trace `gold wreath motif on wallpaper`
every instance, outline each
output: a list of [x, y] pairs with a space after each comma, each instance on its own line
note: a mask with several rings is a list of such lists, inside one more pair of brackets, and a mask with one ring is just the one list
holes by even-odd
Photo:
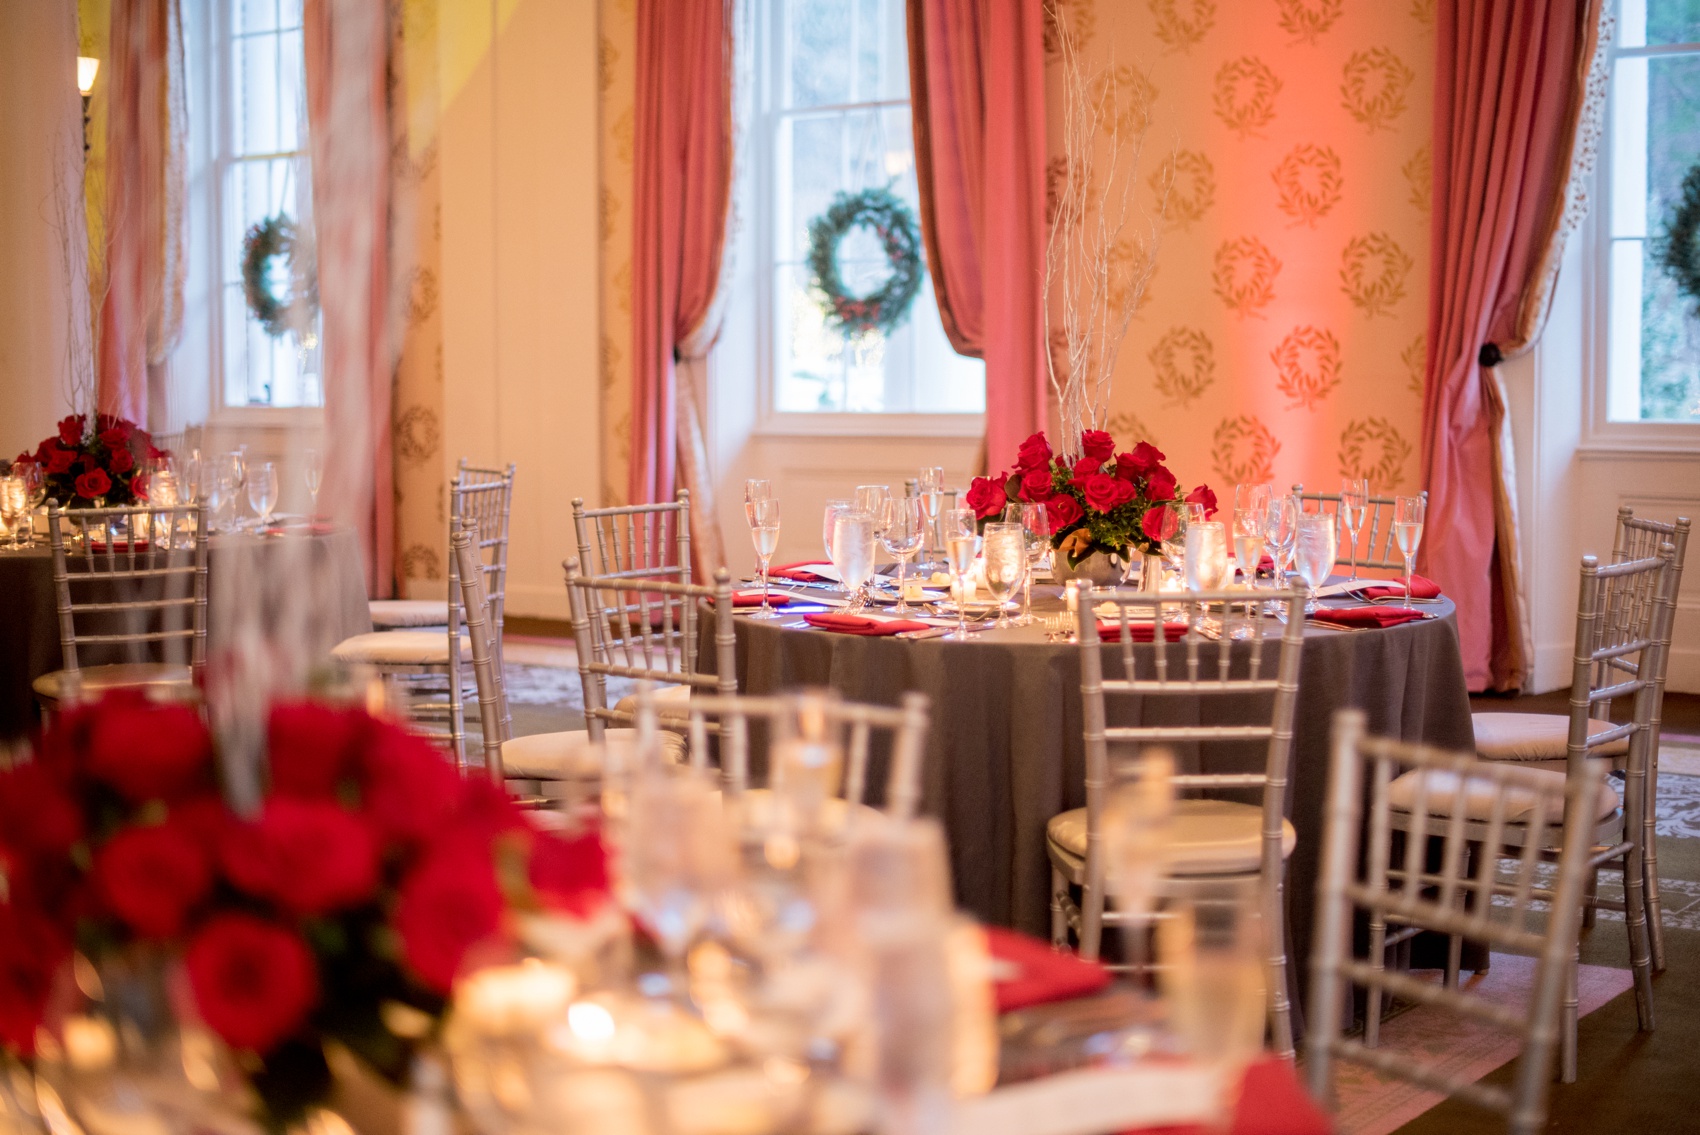
[[1214, 202], [1216, 185], [1213, 165], [1205, 154], [1199, 151], [1177, 150], [1172, 153], [1150, 177], [1149, 184], [1153, 190], [1155, 210], [1172, 226], [1187, 229], [1195, 222], [1201, 220]]
[[1247, 236], [1223, 242], [1215, 253], [1215, 264], [1212, 277], [1215, 291], [1229, 309], [1239, 316], [1257, 315], [1275, 298], [1274, 282], [1282, 267], [1282, 263], [1261, 240], [1254, 236]]
[[623, 358], [623, 353], [612, 335], [604, 334], [601, 338], [599, 356], [599, 366], [602, 389], [606, 391], [612, 388], [619, 379], [619, 368]]
[[[1352, 238], [1343, 249], [1340, 273], [1342, 290], [1356, 307], [1370, 317], [1389, 313], [1392, 307], [1406, 296], [1406, 283], [1414, 264], [1412, 258], [1390, 237], [1382, 233], [1372, 233], [1366, 236]], [[1371, 276], [1371, 261], [1378, 265], [1378, 271]]]
[[1046, 165], [1046, 222], [1048, 226], [1054, 224], [1061, 199], [1067, 187], [1066, 182], [1072, 172], [1077, 184], [1083, 176], [1082, 168], [1072, 165], [1065, 155], [1050, 158]]
[[1277, 373], [1277, 388], [1291, 400], [1293, 406], [1312, 410], [1340, 383], [1341, 349], [1338, 339], [1328, 329], [1305, 325], [1291, 331], [1270, 354]]
[[1215, 78], [1213, 99], [1215, 112], [1226, 125], [1244, 138], [1256, 135], [1275, 118], [1275, 98], [1282, 88], [1282, 83], [1269, 66], [1256, 57], [1244, 56], [1226, 63], [1218, 71]]
[[606, 184], [600, 187], [599, 204], [599, 240], [605, 244], [612, 240], [616, 232], [620, 201], [618, 195]]
[[405, 549], [401, 557], [402, 578], [409, 579], [437, 580], [442, 578], [441, 565], [441, 555], [437, 549], [423, 544], [414, 544]]
[[1400, 352], [1400, 359], [1406, 370], [1407, 378], [1407, 388], [1420, 396], [1424, 392], [1426, 359], [1426, 334], [1420, 334]]
[[[1203, 331], [1177, 326], [1167, 330], [1147, 355], [1153, 369], [1155, 387], [1169, 402], [1187, 406], [1215, 381], [1215, 364], [1213, 344]], [[1186, 366], [1182, 365], [1184, 355]]]
[[1138, 416], [1129, 410], [1110, 414], [1105, 428], [1114, 436], [1121, 439], [1142, 439], [1160, 446], [1154, 433]]
[[1215, 430], [1212, 451], [1212, 464], [1223, 485], [1273, 480], [1273, 459], [1280, 451], [1281, 445], [1270, 430], [1256, 416], [1240, 415], [1223, 419]]
[[1114, 129], [1125, 140], [1136, 136], [1145, 130], [1151, 120], [1151, 107], [1158, 95], [1157, 89], [1147, 76], [1128, 63], [1104, 69], [1093, 83], [1092, 96], [1101, 134], [1107, 134]]
[[1217, 6], [1215, 0], [1186, 0], [1187, 13], [1181, 11], [1183, 0], [1148, 0], [1153, 19], [1153, 34], [1172, 50], [1186, 51], [1201, 41], [1214, 24]]
[[1332, 147], [1301, 143], [1288, 153], [1270, 175], [1278, 190], [1277, 207], [1296, 222], [1312, 226], [1339, 203], [1343, 195], [1342, 162]]
[[1340, 475], [1345, 478], [1367, 478], [1373, 491], [1386, 491], [1402, 486], [1404, 466], [1411, 454], [1411, 447], [1388, 418], [1370, 417], [1365, 419], [1349, 421], [1342, 433], [1339, 460]]
[[1067, 20], [1077, 48], [1084, 48], [1091, 42], [1095, 28], [1095, 9], [1093, 0], [1046, 0], [1042, 23], [1042, 49], [1047, 56], [1058, 56], [1061, 52], [1061, 38], [1057, 24], [1058, 20]]
[[1409, 11], [1413, 19], [1426, 26], [1434, 25], [1436, 17], [1436, 0], [1412, 0]]
[[1390, 49], [1378, 47], [1354, 52], [1344, 65], [1341, 89], [1342, 105], [1355, 120], [1372, 132], [1389, 126], [1406, 110], [1406, 96], [1416, 77], [1415, 73]]
[[415, 327], [428, 321], [437, 310], [439, 294], [436, 274], [431, 268], [421, 267], [412, 272], [409, 281], [405, 319], [407, 327]]
[[1425, 143], [1400, 169], [1410, 187], [1409, 202], [1425, 215], [1430, 211], [1432, 203], [1433, 172], [1432, 151], [1429, 144]]
[[1343, 0], [1316, 0], [1314, 7], [1303, 0], [1276, 0], [1280, 13], [1278, 21], [1280, 27], [1294, 37], [1295, 42], [1315, 44], [1320, 36], [1328, 31], [1343, 13]]
[[395, 418], [392, 428], [392, 443], [396, 457], [407, 464], [420, 464], [437, 454], [440, 446], [441, 436], [438, 416], [434, 410], [422, 405], [414, 405], [405, 410]]
[[620, 58], [620, 53], [612, 37], [605, 35], [600, 38], [598, 56], [599, 86], [604, 95], [611, 89], [616, 79], [617, 64]]

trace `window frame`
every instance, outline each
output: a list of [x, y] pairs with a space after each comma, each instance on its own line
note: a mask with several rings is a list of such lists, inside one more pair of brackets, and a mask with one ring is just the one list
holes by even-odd
[[[1582, 226], [1586, 256], [1582, 284], [1584, 312], [1585, 405], [1580, 449], [1585, 452], [1647, 456], [1692, 456], [1700, 445], [1700, 421], [1678, 421], [1653, 419], [1613, 420], [1610, 415], [1612, 376], [1610, 364], [1611, 326], [1612, 185], [1614, 172], [1617, 65], [1620, 59], [1692, 56], [1700, 59], [1700, 42], [1624, 47], [1615, 42], [1611, 45], [1599, 154], [1593, 174], [1593, 204]], [[1621, 21], [1622, 0], [1614, 0]]]
[[[755, 216], [763, 220], [756, 227], [756, 241], [757, 412], [753, 431], [757, 436], [877, 438], [894, 437], [979, 438], [985, 431], [985, 411], [963, 412], [782, 411], [776, 407], [777, 357], [776, 278], [777, 252], [773, 218], [777, 212], [776, 185], [779, 125], [787, 113], [777, 102], [784, 83], [784, 61], [778, 48], [783, 6], [788, 0], [762, 0], [756, 12], [754, 105], [752, 115]], [[896, 105], [899, 100], [877, 100], [809, 109], [804, 113], [818, 113], [849, 107]]]

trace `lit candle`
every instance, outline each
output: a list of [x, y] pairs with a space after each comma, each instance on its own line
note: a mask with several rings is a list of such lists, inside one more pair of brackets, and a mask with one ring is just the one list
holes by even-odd
[[1065, 598], [1067, 611], [1071, 619], [1078, 614], [1078, 586], [1076, 581], [1070, 580], [1065, 583]]

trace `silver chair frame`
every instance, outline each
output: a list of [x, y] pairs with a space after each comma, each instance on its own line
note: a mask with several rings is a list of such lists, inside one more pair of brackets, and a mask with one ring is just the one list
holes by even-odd
[[[173, 643], [187, 642], [190, 674], [198, 682], [205, 668], [209, 522], [206, 503], [165, 507], [143, 505], [80, 510], [62, 510], [56, 500], [48, 500], [48, 520], [63, 671], [74, 676], [81, 672], [78, 645], [129, 646], [133, 652], [157, 643], [166, 654]], [[72, 587], [90, 584], [132, 585], [142, 592], [157, 584], [158, 596], [102, 602], [77, 602]], [[135, 615], [143, 629], [102, 634], [78, 632], [78, 614]], [[64, 527], [66, 519], [76, 520], [84, 534], [83, 547], [75, 552], [68, 549]], [[150, 614], [166, 623], [172, 613], [188, 613], [187, 625], [146, 628]], [[139, 530], [146, 533], [147, 546], [139, 550], [131, 534]], [[98, 532], [106, 550], [91, 548], [88, 538]], [[187, 594], [173, 595], [173, 583], [187, 581]], [[169, 532], [164, 549], [157, 545], [157, 535]], [[73, 558], [84, 570], [71, 572]], [[179, 546], [180, 534], [188, 543]]]
[[[1356, 557], [1356, 567], [1403, 572], [1404, 560], [1398, 551], [1391, 514], [1396, 499], [1391, 496], [1369, 496], [1367, 500], [1366, 516], [1367, 528], [1358, 530], [1357, 542], [1369, 555]], [[1340, 493], [1305, 492], [1302, 483], [1293, 483], [1291, 493], [1302, 501], [1318, 503], [1324, 507], [1331, 503], [1337, 520], [1340, 512]], [[1426, 502], [1429, 494], [1425, 490], [1417, 494]], [[1383, 528], [1383, 508], [1390, 510]], [[1352, 551], [1343, 545], [1342, 551]]]
[[[1073, 880], [1052, 854], [1052, 944], [1065, 947], [1069, 928], [1078, 932], [1081, 958], [1098, 958], [1103, 924], [1125, 924], [1133, 921], [1107, 908], [1106, 859], [1102, 830], [1111, 743], [1153, 745], [1265, 740], [1265, 767], [1261, 773], [1176, 775], [1172, 781], [1178, 790], [1258, 789], [1262, 795], [1261, 858], [1257, 873], [1261, 880], [1264, 923], [1268, 933], [1269, 1009], [1276, 1050], [1287, 1059], [1294, 1050], [1284, 939], [1284, 884], [1283, 825], [1304, 624], [1304, 593], [1293, 590], [1192, 592], [1158, 594], [1113, 590], [1096, 594], [1085, 581], [1079, 587], [1078, 620], [1086, 766], [1087, 847], [1081, 878]], [[1111, 727], [1106, 726], [1106, 695], [1136, 695], [1142, 699], [1268, 696], [1271, 700], [1269, 724]], [[1247, 678], [1230, 677], [1234, 643], [1225, 635], [1214, 646], [1214, 677], [1200, 673], [1205, 664], [1199, 621], [1211, 603], [1251, 607], [1246, 616], [1252, 629]], [[1171, 674], [1170, 640], [1152, 651], [1151, 677], [1142, 678], [1129, 627], [1144, 620], [1129, 619], [1129, 611], [1146, 611], [1160, 629], [1166, 612], [1180, 611], [1189, 628], [1178, 641], [1185, 645], [1184, 675]], [[1095, 605], [1107, 601], [1117, 606], [1123, 679], [1105, 679]], [[1264, 602], [1286, 606], [1274, 677], [1264, 674]], [[1081, 900], [1076, 906], [1068, 890], [1071, 882], [1082, 886]]]
[[[1318, 904], [1306, 1044], [1306, 1075], [1314, 1098], [1330, 1103], [1334, 1060], [1345, 1060], [1507, 1115], [1511, 1135], [1533, 1135], [1544, 1128], [1553, 1052], [1560, 1035], [1560, 995], [1574, 978], [1574, 954], [1591, 826], [1584, 821], [1605, 763], [1590, 759], [1561, 786], [1535, 769], [1366, 735], [1362, 711], [1344, 710], [1335, 714], [1322, 870], [1317, 882]], [[1344, 1035], [1342, 1020], [1352, 985], [1363, 986], [1376, 1004], [1383, 993], [1447, 1009], [1514, 1034], [1524, 1043], [1511, 1090], [1447, 1074], [1411, 1053], [1392, 1054]], [[1373, 951], [1368, 960], [1353, 959], [1350, 946], [1354, 911], [1370, 911], [1370, 917], [1482, 940], [1536, 958], [1536, 974], [1525, 1012], [1504, 1008], [1452, 985], [1430, 983], [1384, 967]], [[1509, 791], [1528, 792], [1535, 803], [1513, 883], [1499, 880], [1497, 855], [1479, 856], [1473, 878], [1468, 872], [1467, 844], [1474, 842], [1463, 806], [1439, 816], [1424, 811], [1407, 832], [1401, 866], [1392, 861], [1392, 833], [1398, 829], [1388, 787], [1405, 770], [1427, 770], [1482, 781], [1494, 787], [1495, 802], [1488, 837], [1504, 825], [1503, 804]], [[1532, 884], [1547, 834], [1546, 816], [1562, 808], [1557, 888], [1545, 893]], [[1530, 917], [1542, 896], [1551, 901], [1544, 930], [1530, 929]], [[1438, 869], [1428, 868], [1431, 837], [1444, 840]], [[1464, 895], [1475, 897], [1473, 910], [1459, 909]], [[1362, 819], [1368, 791], [1367, 849]]]
[[450, 538], [460, 589], [460, 606], [464, 612], [479, 704], [479, 716], [486, 774], [497, 784], [505, 783], [501, 746], [512, 737], [511, 718], [506, 711], [505, 678], [499, 663], [499, 636], [485, 583], [488, 571], [481, 562], [478, 549], [481, 543], [477, 521], [464, 520]]
[[687, 585], [691, 580], [689, 490], [679, 489], [673, 502], [586, 509], [582, 498], [573, 498], [572, 509], [579, 564], [585, 575], [610, 578], [670, 579]]

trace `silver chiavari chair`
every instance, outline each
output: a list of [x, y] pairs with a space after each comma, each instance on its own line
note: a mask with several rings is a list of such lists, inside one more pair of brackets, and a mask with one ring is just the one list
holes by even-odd
[[[478, 523], [483, 547], [489, 551], [494, 572], [492, 595], [497, 599], [496, 614], [499, 624], [503, 612], [513, 483], [515, 466], [511, 464], [501, 470], [475, 467], [462, 457], [451, 485], [449, 528], [452, 535], [461, 519], [472, 519]], [[368, 601], [373, 627], [378, 630], [443, 627], [448, 623], [450, 596], [440, 599], [389, 599]], [[459, 486], [469, 490], [490, 485], [499, 485], [501, 491], [461, 494], [452, 490]]]
[[[63, 668], [37, 677], [31, 686], [38, 700], [49, 710], [115, 688], [141, 688], [175, 697], [193, 698], [206, 656], [207, 560], [208, 521], [205, 505], [137, 506], [65, 511], [52, 499], [48, 502], [48, 520]], [[123, 661], [88, 665], [83, 649], [104, 658], [123, 657]], [[80, 529], [80, 536], [66, 532], [68, 522]]]
[[[1165, 870], [1172, 876], [1258, 876], [1267, 947], [1269, 1013], [1276, 1051], [1290, 1059], [1293, 1043], [1283, 927], [1284, 864], [1295, 843], [1294, 829], [1285, 817], [1288, 773], [1304, 624], [1304, 594], [1288, 590], [1259, 592], [1253, 601], [1245, 591], [1156, 594], [1114, 591], [1097, 594], [1085, 583], [1080, 587], [1078, 623], [1086, 760], [1086, 806], [1053, 817], [1047, 827], [1047, 849], [1052, 865], [1052, 940], [1065, 949], [1070, 928], [1078, 935], [1080, 957], [1098, 958], [1103, 924], [1137, 925], [1107, 904], [1104, 824], [1111, 745], [1202, 747], [1235, 743], [1263, 743], [1262, 768], [1256, 772], [1178, 775], [1174, 787], [1189, 792], [1253, 791], [1260, 794], [1259, 804], [1200, 798], [1177, 799]], [[1241, 724], [1107, 726], [1106, 702], [1110, 696], [1136, 701], [1147, 722], [1167, 708], [1208, 702], [1233, 709]], [[1113, 603], [1123, 678], [1104, 678], [1097, 603]], [[1284, 608], [1285, 621], [1272, 668], [1266, 664], [1264, 602]], [[1223, 633], [1237, 624], [1250, 630], [1249, 640], [1237, 646], [1227, 632], [1211, 643], [1202, 630], [1211, 603], [1223, 605]], [[1161, 628], [1171, 618], [1186, 625], [1161, 645], [1135, 649], [1133, 627]], [[1244, 705], [1258, 707], [1248, 721]], [[1077, 905], [1070, 886], [1081, 888]]]
[[[1554, 778], [1535, 769], [1481, 762], [1472, 755], [1366, 736], [1362, 711], [1336, 713], [1307, 1022], [1305, 1070], [1313, 1097], [1330, 1104], [1335, 1061], [1346, 1061], [1507, 1115], [1512, 1135], [1533, 1135], [1544, 1127], [1553, 1054], [1561, 1029], [1560, 998], [1574, 980], [1574, 959], [1591, 825], [1565, 821], [1590, 806], [1589, 793], [1605, 772], [1604, 762], [1585, 761], [1578, 777]], [[1411, 1052], [1391, 1053], [1344, 1034], [1343, 1019], [1353, 985], [1368, 991], [1372, 1023], [1383, 995], [1438, 1006], [1513, 1034], [1523, 1042], [1516, 1077], [1510, 1090], [1455, 1075]], [[1351, 950], [1354, 918], [1362, 912], [1375, 922], [1462, 936], [1537, 959], [1534, 980], [1524, 1005], [1509, 1007], [1448, 983], [1434, 983], [1386, 967], [1373, 943], [1368, 958], [1356, 959]], [[1498, 855], [1470, 855], [1472, 844], [1496, 845], [1517, 816], [1528, 830], [1510, 879], [1501, 878]], [[1534, 884], [1548, 836], [1561, 840], [1555, 887], [1545, 891]], [[1410, 814], [1399, 808], [1395, 786], [1414, 783], [1427, 805]], [[1470, 806], [1459, 807], [1459, 796], [1488, 805], [1485, 820]], [[1402, 856], [1394, 853], [1394, 832], [1403, 834]], [[1543, 898], [1550, 904], [1543, 913], [1534, 905]]]
[[[1358, 550], [1364, 553], [1356, 557], [1357, 568], [1403, 571], [1404, 561], [1397, 547], [1392, 519], [1395, 498], [1390, 496], [1371, 496], [1367, 498], [1366, 524], [1358, 530]], [[1302, 483], [1293, 483], [1292, 494], [1304, 502], [1315, 502], [1325, 511], [1332, 511], [1338, 518], [1340, 505], [1340, 493], [1305, 492]], [[1349, 559], [1350, 547], [1344, 546], [1347, 537], [1342, 529], [1341, 559]], [[1428, 495], [1426, 490], [1418, 494], [1426, 503]]]

